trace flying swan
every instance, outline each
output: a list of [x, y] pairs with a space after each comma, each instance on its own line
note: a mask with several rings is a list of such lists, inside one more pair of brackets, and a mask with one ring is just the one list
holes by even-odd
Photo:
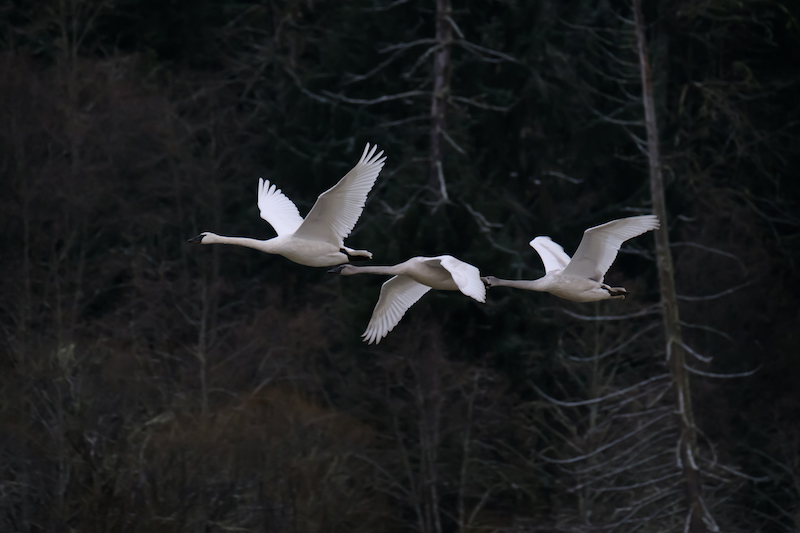
[[365, 250], [355, 250], [344, 246], [343, 239], [349, 235], [362, 213], [367, 196], [374, 184], [386, 160], [382, 151], [376, 154], [377, 147], [367, 144], [360, 160], [336, 185], [321, 194], [304, 220], [301, 216], [295, 204], [270, 182], [259, 177], [257, 203], [261, 217], [275, 229], [277, 236], [266, 241], [250, 238], [221, 236], [207, 231], [188, 241], [197, 244], [233, 244], [256, 249], [267, 253], [281, 255], [294, 262], [311, 267], [333, 266], [350, 261], [372, 259], [372, 254]]
[[458, 291], [482, 303], [486, 302], [486, 288], [481, 280], [478, 268], [448, 255], [434, 257], [415, 257], [394, 266], [357, 266], [346, 264], [336, 267], [328, 272], [344, 275], [369, 274], [394, 275], [381, 286], [380, 296], [366, 330], [362, 335], [367, 343], [379, 343], [399, 322], [409, 308], [431, 289]]
[[544, 277], [534, 280], [505, 280], [490, 276], [481, 278], [487, 287], [504, 286], [550, 293], [562, 298], [579, 302], [589, 302], [610, 299], [624, 298], [625, 289], [621, 287], [611, 287], [603, 283], [604, 276], [616, 257], [623, 242], [660, 226], [656, 215], [644, 215], [615, 220], [586, 230], [573, 258], [566, 254], [561, 246], [545, 236], [536, 237], [529, 243], [541, 257], [546, 273]]

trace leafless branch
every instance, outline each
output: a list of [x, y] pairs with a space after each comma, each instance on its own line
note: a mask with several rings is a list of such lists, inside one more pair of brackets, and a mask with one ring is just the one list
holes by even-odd
[[[421, 96], [428, 96], [429, 92], [425, 91], [416, 90], [392, 95], [387, 95], [372, 99], [362, 99], [346, 97], [346, 96], [332, 93], [328, 91], [322, 91], [330, 100], [321, 99], [327, 103], [331, 103], [331, 101], [337, 101], [351, 104], [364, 105], [373, 105], [390, 101]], [[313, 94], [305, 90], [303, 91], [310, 96]], [[316, 99], [320, 99], [322, 97], [316, 97]]]
[[702, 460], [729, 473], [741, 478], [758, 483], [769, 481], [771, 478], [768, 476], [760, 477], [756, 477], [748, 475], [742, 472], [731, 467], [729, 467], [721, 463], [712, 463], [712, 461], [701, 456], [701, 460]]
[[430, 117], [426, 115], [417, 115], [419, 116], [410, 117], [393, 121], [389, 121], [380, 123], [380, 128], [389, 128], [408, 124], [414, 122], [428, 121]]
[[680, 342], [680, 345], [692, 355], [699, 360], [706, 363], [710, 363], [713, 359], [713, 357], [703, 356], [698, 353], [690, 347], [684, 342]]
[[416, 70], [422, 66], [430, 56], [443, 48], [443, 45], [437, 41], [435, 41], [435, 45], [428, 48], [424, 53], [420, 55], [410, 69], [402, 74], [403, 79], [410, 79]]
[[519, 100], [517, 100], [508, 106], [499, 106], [488, 104], [483, 103], [473, 99], [454, 95], [450, 99], [467, 104], [471, 106], [493, 111], [506, 112], [510, 110]]
[[391, 56], [366, 73], [358, 75], [350, 75], [347, 80], [342, 83], [342, 87], [368, 79], [381, 71], [396, 60], [406, 49], [398, 49]]
[[647, 428], [660, 421], [664, 418], [671, 415], [669, 412], [654, 418], [641, 426], [617, 439], [611, 442], [599, 447], [587, 454], [567, 459], [555, 459], [540, 455], [542, 459], [548, 462], [558, 464], [565, 464], [577, 462], [593, 457], [629, 438], [640, 433]]
[[409, 2], [411, 0], [395, 0], [384, 6], [380, 6], [368, 8], [363, 9], [364, 12], [380, 12], [387, 11], [394, 8], [398, 6]]
[[[604, 114], [593, 108], [589, 109], [601, 120], [612, 124], [628, 126], [643, 126], [645, 125], [644, 121], [640, 120], [626, 120], [613, 118], [612, 116]], [[621, 110], [616, 110], [615, 114], [620, 111]]]
[[549, 396], [539, 389], [535, 384], [531, 383], [531, 387], [539, 394], [549, 401], [558, 405], [566, 407], [571, 407], [591, 405], [599, 403], [625, 394], [642, 386], [664, 379], [669, 378], [669, 374], [662, 374], [639, 382], [632, 386], [625, 389], [619, 390], [602, 397], [574, 402], [568, 402], [557, 400]]
[[467, 155], [465, 150], [462, 149], [452, 138], [445, 129], [444, 131], [443, 129], [442, 133], [444, 137], [453, 148], [461, 154], [463, 155]]
[[547, 175], [556, 177], [567, 181], [574, 184], [581, 184], [586, 180], [582, 179], [574, 178], [565, 174], [561, 172], [555, 171], [551, 171], [547, 170], [540, 173], [543, 175]]
[[735, 342], [731, 336], [724, 332], [715, 328], [709, 326], [689, 323], [684, 321], [680, 321], [680, 324], [685, 327], [692, 329], [699, 329], [711, 332], [716, 334], [732, 342]]
[[716, 299], [733, 293], [743, 288], [755, 283], [756, 279], [751, 279], [741, 284], [721, 292], [714, 294], [706, 296], [688, 296], [678, 295], [677, 298], [683, 301], [706, 301]]
[[425, 38], [412, 41], [390, 45], [380, 49], [377, 51], [382, 54], [393, 51], [404, 50], [417, 46], [425, 44], [427, 45], [432, 44], [436, 44], [436, 39], [432, 38]]
[[451, 26], [461, 39], [464, 39], [465, 37], [463, 33], [451, 16], [446, 16], [445, 19]]
[[[453, 41], [457, 44], [461, 46], [467, 50], [475, 52], [478, 57], [483, 61], [492, 63], [503, 62], [503, 61], [515, 63], [520, 63], [517, 59], [507, 54], [472, 43], [463, 39]], [[493, 56], [498, 59], [491, 59], [481, 54]]]
[[634, 334], [628, 337], [620, 344], [598, 355], [590, 357], [585, 357], [565, 356], [570, 360], [584, 362], [599, 360], [616, 353], [628, 346], [644, 334], [660, 326], [657, 322], [655, 322], [639, 330]]
[[720, 374], [712, 373], [699, 370], [692, 367], [685, 363], [684, 367], [691, 373], [707, 377], [718, 378], [731, 378], [746, 377], [751, 376], [758, 372], [761, 369], [762, 365], [759, 365], [756, 369], [749, 371], [740, 373]]
[[623, 320], [656, 314], [660, 312], [660, 304], [658, 305], [651, 306], [640, 311], [623, 315], [611, 315], [591, 316], [578, 314], [565, 308], [556, 308], [568, 315], [579, 320], [590, 321], [606, 321]]
[[625, 486], [619, 486], [603, 488], [594, 489], [597, 493], [608, 492], [614, 492], [619, 491], [632, 490], [644, 487], [661, 482], [668, 479], [680, 476], [682, 473], [678, 471], [657, 478], [653, 478], [643, 482]]
[[681, 246], [692, 247], [733, 259], [735, 261], [740, 265], [744, 274], [747, 275], [747, 269], [745, 264], [739, 257], [732, 253], [726, 252], [722, 250], [708, 246], [693, 242], [681, 241], [675, 241], [670, 243], [670, 247], [677, 247]]

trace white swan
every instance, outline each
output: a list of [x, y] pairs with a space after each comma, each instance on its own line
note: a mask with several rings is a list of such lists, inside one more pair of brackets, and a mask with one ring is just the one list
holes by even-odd
[[486, 302], [486, 288], [480, 277], [478, 268], [448, 255], [433, 257], [415, 257], [394, 266], [356, 266], [347, 264], [339, 266], [329, 271], [340, 275], [371, 274], [394, 275], [382, 285], [379, 299], [366, 330], [362, 335], [368, 343], [379, 343], [399, 322], [409, 308], [431, 289], [458, 291], [482, 303]]
[[586, 230], [573, 258], [566, 254], [561, 246], [545, 236], [537, 237], [528, 243], [537, 251], [543, 261], [546, 273], [544, 277], [534, 280], [504, 280], [489, 276], [481, 278], [488, 287], [504, 286], [537, 291], [548, 292], [562, 298], [579, 302], [589, 302], [615, 298], [624, 298], [625, 289], [621, 287], [611, 287], [603, 283], [604, 276], [616, 257], [622, 243], [641, 234], [659, 227], [659, 221], [655, 215], [644, 215], [615, 220]]
[[385, 162], [382, 151], [376, 154], [377, 147], [367, 144], [360, 160], [336, 185], [321, 194], [304, 220], [301, 216], [295, 204], [270, 182], [259, 178], [258, 191], [258, 205], [261, 218], [270, 223], [278, 235], [272, 239], [262, 240], [249, 238], [220, 236], [207, 231], [188, 241], [198, 244], [232, 244], [253, 248], [267, 253], [281, 255], [299, 264], [315, 267], [333, 266], [353, 260], [372, 259], [372, 254], [365, 250], [355, 250], [344, 246], [343, 239], [349, 235], [362, 213], [366, 198]]

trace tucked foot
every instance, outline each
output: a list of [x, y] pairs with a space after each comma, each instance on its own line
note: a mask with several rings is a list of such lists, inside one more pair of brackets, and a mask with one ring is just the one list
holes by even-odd
[[611, 299], [624, 299], [627, 292], [623, 287], [611, 287], [607, 285], [603, 284], [602, 288], [609, 292]]
[[368, 251], [364, 250], [356, 250], [348, 248], [341, 248], [340, 252], [346, 255], [351, 262], [356, 261], [365, 261], [373, 258], [372, 254]]

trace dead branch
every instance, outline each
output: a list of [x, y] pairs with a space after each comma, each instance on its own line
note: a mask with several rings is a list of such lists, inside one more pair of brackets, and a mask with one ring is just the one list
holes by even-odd
[[746, 377], [751, 376], [758, 372], [762, 367], [762, 365], [753, 370], [745, 372], [740, 373], [720, 374], [712, 373], [699, 370], [692, 367], [687, 364], [684, 364], [684, 368], [685, 368], [690, 372], [694, 374], [703, 376], [707, 377], [718, 378], [733, 378]]
[[574, 402], [566, 402], [557, 400], [549, 396], [539, 389], [535, 384], [531, 383], [531, 387], [538, 393], [549, 401], [558, 405], [566, 407], [571, 407], [591, 405], [599, 403], [615, 397], [623, 395], [642, 386], [650, 383], [668, 378], [670, 374], [662, 374], [640, 382], [628, 388], [620, 390], [599, 398]]
[[655, 305], [636, 312], [623, 315], [613, 315], [591, 316], [578, 314], [565, 308], [555, 308], [576, 319], [587, 321], [605, 321], [624, 320], [661, 313], [660, 304], [659, 305]]
[[664, 418], [670, 416], [670, 413], [666, 413], [649, 421], [643, 425], [613, 441], [597, 448], [591, 452], [586, 454], [568, 459], [555, 459], [540, 455], [542, 459], [548, 462], [556, 464], [567, 464], [581, 461], [595, 456], [629, 438], [642, 432], [647, 428], [660, 421]]
[[[328, 91], [322, 91], [329, 99], [325, 99], [321, 97], [316, 96], [316, 98], [327, 103], [331, 103], [335, 101], [351, 104], [363, 105], [367, 106], [407, 98], [422, 96], [428, 96], [430, 93], [426, 91], [415, 90], [391, 95], [387, 95], [371, 99], [350, 98], [340, 94], [335, 94]], [[310, 96], [313, 95], [308, 90], [301, 89]]]

